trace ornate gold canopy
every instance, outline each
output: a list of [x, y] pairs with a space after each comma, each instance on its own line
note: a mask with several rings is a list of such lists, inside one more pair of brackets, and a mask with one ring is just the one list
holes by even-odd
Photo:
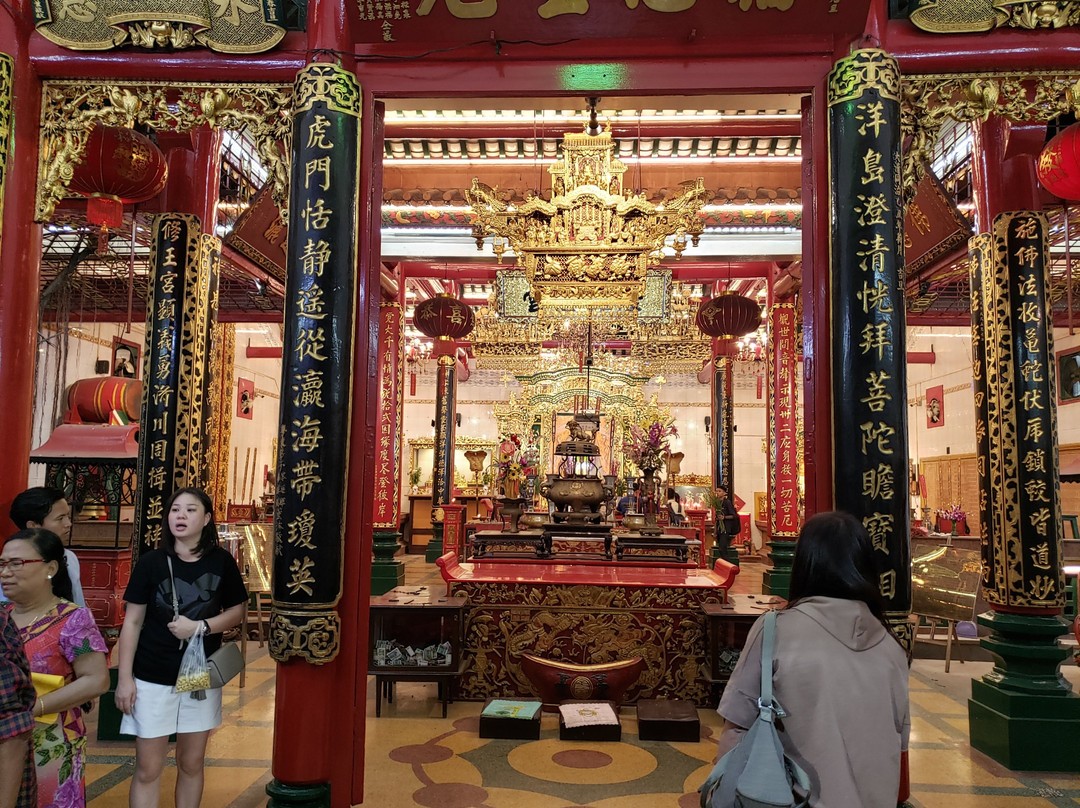
[[646, 290], [647, 266], [659, 263], [666, 247], [679, 257], [689, 242], [696, 245], [703, 228], [698, 214], [708, 197], [702, 178], [683, 182], [677, 194], [663, 205], [654, 205], [641, 194], [624, 197], [621, 178], [627, 166], [614, 156], [615, 145], [609, 133], [598, 131], [594, 115], [589, 131], [565, 134], [562, 149], [564, 157], [549, 168], [554, 188], [550, 202], [534, 195], [517, 209], [501, 201], [498, 191], [476, 179], [466, 196], [475, 216], [473, 231], [479, 250], [488, 236], [493, 236], [493, 248], [500, 261], [508, 249], [515, 253], [518, 265], [524, 269], [532, 300], [541, 308], [637, 307]]

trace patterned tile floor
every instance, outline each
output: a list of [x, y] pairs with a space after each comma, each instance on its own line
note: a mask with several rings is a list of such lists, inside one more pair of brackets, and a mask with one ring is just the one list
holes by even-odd
[[[544, 716], [541, 741], [496, 741], [477, 738], [478, 703], [454, 702], [444, 720], [431, 683], [398, 684], [394, 705], [384, 705], [381, 719], [374, 718], [373, 686], [369, 683], [365, 805], [387, 808], [569, 808], [696, 808], [695, 789], [711, 766], [719, 720], [713, 711], [701, 710], [702, 740], [698, 743], [639, 742], [633, 708], [622, 709], [623, 737], [620, 743], [583, 744], [558, 741], [556, 718]], [[948, 675], [941, 660], [919, 659], [910, 672], [913, 727], [911, 747], [912, 800], [914, 808], [1030, 808], [1080, 805], [1080, 775], [1011, 772], [968, 746], [966, 701], [972, 679], [990, 670], [989, 662], [954, 662]], [[274, 665], [263, 648], [251, 643], [246, 687], [228, 686], [225, 695], [226, 722], [210, 739], [204, 807], [210, 808], [249, 808], [265, 805], [273, 733]], [[125, 807], [133, 760], [132, 744], [91, 740], [87, 773], [89, 808]], [[434, 567], [415, 555], [406, 560], [408, 584], [440, 584]], [[760, 591], [761, 564], [750, 560], [737, 580], [739, 591]], [[161, 806], [171, 806], [175, 770], [170, 756]], [[1080, 691], [1080, 668], [1071, 665], [1063, 670], [1075, 689]]]

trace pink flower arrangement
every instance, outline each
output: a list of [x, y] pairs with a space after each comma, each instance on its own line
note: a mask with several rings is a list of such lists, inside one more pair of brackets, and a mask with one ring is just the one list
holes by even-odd
[[665, 424], [655, 421], [646, 427], [631, 425], [623, 447], [625, 456], [642, 470], [650, 469], [655, 470], [662, 468], [664, 458], [670, 455], [670, 439], [679, 435], [672, 421]]
[[936, 511], [936, 515], [941, 519], [948, 520], [958, 525], [966, 519], [966, 514], [957, 503]]
[[521, 438], [516, 434], [512, 434], [499, 443], [497, 457], [499, 479], [502, 484], [506, 496], [516, 498], [519, 494], [521, 487], [521, 483], [536, 475], [537, 471], [536, 466], [539, 460], [539, 449], [534, 445], [526, 445], [523, 449]]

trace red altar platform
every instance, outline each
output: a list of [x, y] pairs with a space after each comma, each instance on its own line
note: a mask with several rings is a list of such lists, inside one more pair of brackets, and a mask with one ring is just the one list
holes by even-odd
[[449, 595], [467, 597], [465, 625], [465, 668], [459, 684], [459, 698], [471, 700], [532, 695], [531, 685], [520, 669], [522, 653], [577, 664], [600, 664], [641, 655], [647, 666], [636, 684], [626, 692], [629, 703], [642, 698], [682, 698], [703, 706], [710, 702], [707, 674], [707, 620], [702, 605], [723, 602], [739, 568], [720, 559], [713, 570], [651, 562], [636, 564], [621, 562], [565, 563], [555, 559], [461, 561], [456, 553], [450, 551], [437, 560]]

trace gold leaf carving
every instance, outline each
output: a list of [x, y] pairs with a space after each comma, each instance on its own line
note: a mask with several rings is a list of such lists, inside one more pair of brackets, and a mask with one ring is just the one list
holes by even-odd
[[35, 220], [49, 220], [56, 205], [64, 196], [75, 166], [82, 161], [89, 132], [95, 124], [128, 127], [138, 124], [160, 131], [189, 131], [205, 124], [234, 131], [247, 129], [254, 139], [261, 158], [268, 171], [274, 199], [285, 217], [287, 205], [291, 120], [292, 88], [287, 85], [259, 85], [187, 83], [181, 84], [158, 82], [133, 85], [110, 85], [88, 82], [48, 82], [43, 85], [42, 121]]

